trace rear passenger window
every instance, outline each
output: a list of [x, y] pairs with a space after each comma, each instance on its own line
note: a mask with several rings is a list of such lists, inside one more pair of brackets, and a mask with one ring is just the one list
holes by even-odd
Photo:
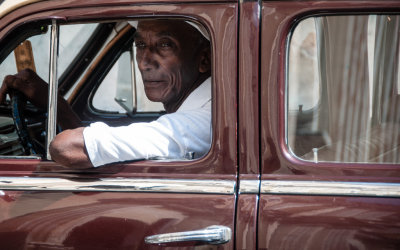
[[352, 16], [335, 16], [313, 17], [302, 20], [294, 29], [289, 45], [289, 57], [287, 81], [287, 124], [286, 139], [289, 148], [294, 155], [304, 160], [318, 162], [327, 162], [400, 163], [400, 110], [399, 51], [400, 15], [356, 15]]

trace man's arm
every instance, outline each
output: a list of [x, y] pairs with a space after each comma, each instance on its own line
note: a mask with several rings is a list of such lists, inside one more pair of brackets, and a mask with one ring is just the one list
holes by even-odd
[[57, 100], [57, 123], [63, 130], [70, 129], [78, 128], [82, 126], [82, 123], [80, 119], [77, 115], [72, 109], [72, 108], [69, 104], [63, 97], [59, 95]]
[[[58, 96], [57, 109], [57, 121], [60, 126], [66, 130], [56, 136], [50, 145], [50, 149], [49, 149], [52, 159], [61, 164], [70, 168], [81, 169], [93, 167], [88, 157], [85, 147], [83, 137], [83, 127], [81, 127], [81, 122], [79, 118], [68, 103], [62, 96]], [[18, 74], [6, 76], [0, 89], [0, 103], [4, 102], [8, 93], [12, 90], [16, 90], [22, 93], [31, 103], [40, 108], [45, 110], [47, 108], [48, 88], [48, 84], [43, 80], [33, 71], [28, 69], [19, 72]]]
[[[6, 95], [12, 90], [16, 90], [20, 92], [33, 104], [37, 107], [45, 110], [47, 108], [48, 88], [48, 84], [43, 80], [33, 71], [29, 69], [25, 69], [14, 75], [10, 75], [6, 76], [0, 89], [0, 103], [3, 103], [6, 99]], [[76, 128], [81, 126], [81, 122], [79, 118], [75, 113], [67, 102], [62, 96], [58, 96], [58, 107], [57, 111], [58, 123], [63, 129], [67, 129]]]
[[66, 130], [57, 135], [53, 140], [50, 145], [49, 151], [51, 156], [53, 160], [60, 164], [73, 169], [84, 169], [93, 167], [93, 166], [88, 156], [85, 146], [83, 134], [84, 127], [74, 129]]

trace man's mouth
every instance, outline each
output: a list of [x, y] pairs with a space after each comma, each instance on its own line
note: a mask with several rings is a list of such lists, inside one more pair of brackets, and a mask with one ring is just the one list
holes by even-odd
[[166, 81], [158, 80], [144, 80], [143, 82], [145, 86], [152, 87], [152, 86], [156, 86], [162, 84], [166, 83], [164, 82]]

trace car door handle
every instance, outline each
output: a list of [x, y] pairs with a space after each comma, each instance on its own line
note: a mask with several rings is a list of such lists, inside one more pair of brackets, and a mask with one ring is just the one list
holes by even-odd
[[198, 241], [205, 242], [211, 244], [223, 244], [229, 242], [231, 239], [231, 230], [229, 227], [218, 225], [213, 225], [200, 230], [170, 233], [147, 236], [144, 241], [149, 244], [160, 244], [176, 242], [193, 241]]

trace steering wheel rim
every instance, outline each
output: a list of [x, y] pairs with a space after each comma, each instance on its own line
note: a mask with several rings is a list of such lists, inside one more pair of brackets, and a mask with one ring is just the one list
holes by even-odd
[[26, 100], [22, 94], [15, 91], [12, 95], [11, 100], [11, 106], [12, 116], [17, 133], [24, 150], [24, 155], [34, 155], [39, 153], [29, 133], [24, 113], [24, 111], [26, 104]]

